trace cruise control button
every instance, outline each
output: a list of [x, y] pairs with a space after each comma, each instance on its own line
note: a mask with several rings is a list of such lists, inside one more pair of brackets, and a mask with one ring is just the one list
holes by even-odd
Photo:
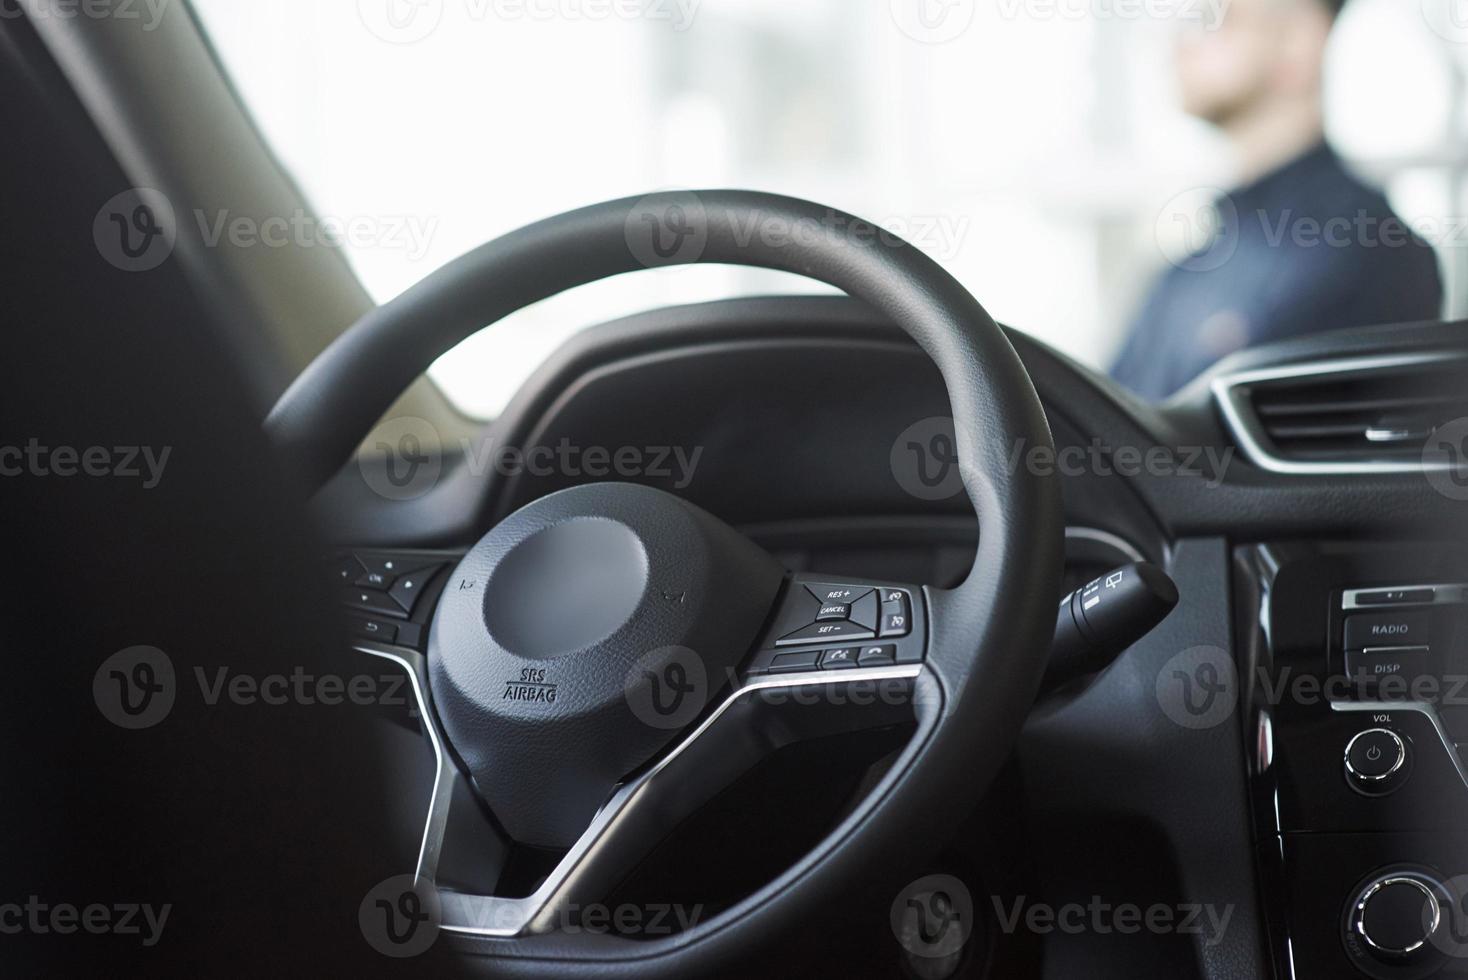
[[380, 591], [357, 588], [351, 588], [344, 591], [342, 597], [344, 603], [355, 608], [374, 614], [402, 618], [405, 612], [388, 594]]
[[789, 645], [830, 640], [861, 639], [872, 638], [873, 633], [849, 621], [817, 623], [798, 630], [778, 640], [776, 645]]
[[418, 597], [437, 572], [437, 566], [403, 574], [389, 592], [390, 596], [407, 612], [411, 614]]
[[826, 651], [822, 656], [820, 666], [822, 670], [852, 668], [857, 667], [858, 657], [858, 648], [852, 647], [844, 647]]
[[817, 617], [818, 622], [848, 619], [852, 608], [848, 604], [830, 603], [822, 606], [819, 611]]
[[888, 666], [896, 663], [896, 646], [890, 644], [868, 646], [861, 648], [858, 661], [860, 666]]
[[1374, 647], [1397, 646], [1426, 646], [1429, 642], [1429, 616], [1426, 610], [1395, 612], [1380, 612], [1352, 615], [1345, 620], [1345, 647], [1351, 651]]
[[815, 670], [819, 663], [820, 651], [801, 651], [777, 655], [771, 660], [768, 670], [773, 673], [809, 670]]
[[821, 604], [834, 603], [841, 603], [850, 604], [873, 590], [869, 587], [849, 585], [807, 584], [807, 588]]
[[866, 629], [874, 631], [878, 628], [879, 610], [878, 593], [874, 590], [867, 593], [852, 604], [849, 619]]

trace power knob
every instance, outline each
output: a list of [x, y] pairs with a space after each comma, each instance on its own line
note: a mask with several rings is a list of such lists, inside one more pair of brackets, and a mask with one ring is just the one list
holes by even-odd
[[1382, 796], [1400, 788], [1410, 773], [1411, 761], [1408, 744], [1404, 738], [1392, 730], [1381, 728], [1371, 728], [1359, 732], [1348, 741], [1344, 754], [1344, 769], [1347, 782], [1356, 791], [1368, 796]]

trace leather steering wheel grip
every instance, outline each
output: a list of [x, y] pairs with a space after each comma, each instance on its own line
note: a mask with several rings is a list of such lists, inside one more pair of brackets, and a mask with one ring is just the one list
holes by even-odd
[[525, 306], [581, 284], [653, 266], [713, 263], [769, 268], [818, 279], [868, 303], [907, 331], [940, 368], [952, 404], [959, 468], [982, 529], [973, 570], [955, 590], [926, 589], [930, 626], [928, 668], [921, 680], [928, 719], [903, 757], [813, 853], [760, 891], [710, 922], [667, 940], [643, 943], [623, 955], [599, 943], [594, 954], [555, 934], [483, 943], [502, 958], [494, 972], [521, 973], [553, 959], [563, 975], [576, 963], [595, 976], [646, 976], [661, 968], [682, 970], [747, 950], [813, 902], [834, 900], [839, 882], [873, 872], [873, 857], [921, 849], [969, 812], [1007, 756], [1041, 682], [1059, 594], [1064, 524], [1057, 477], [1013, 464], [1015, 446], [1054, 448], [1043, 408], [1020, 359], [1001, 330], [968, 291], [921, 251], [862, 219], [799, 199], [749, 191], [715, 190], [662, 193], [599, 204], [538, 222], [473, 250], [361, 319], [325, 350], [286, 391], [265, 422], [267, 433], [286, 461], [316, 488], [336, 472], [400, 393], [437, 358], [468, 336]]

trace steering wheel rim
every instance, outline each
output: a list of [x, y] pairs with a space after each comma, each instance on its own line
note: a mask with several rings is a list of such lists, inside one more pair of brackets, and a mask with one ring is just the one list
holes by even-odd
[[652, 970], [693, 971], [751, 947], [870, 867], [874, 856], [914, 850], [969, 811], [1004, 760], [1025, 718], [1043, 672], [1060, 580], [1063, 526], [1058, 483], [1053, 474], [1012, 464], [1014, 446], [1054, 447], [1045, 414], [1021, 361], [1001, 330], [972, 296], [938, 264], [893, 234], [845, 213], [793, 198], [746, 191], [666, 192], [598, 204], [530, 225], [464, 255], [365, 317], [330, 345], [287, 390], [265, 421], [266, 432], [287, 462], [315, 488], [336, 471], [400, 393], [436, 359], [465, 338], [515, 310], [573, 287], [653, 266], [718, 263], [787, 271], [823, 281], [869, 303], [907, 331], [937, 364], [950, 394], [959, 470], [982, 529], [972, 571], [952, 590], [925, 588], [929, 650], [917, 682], [918, 730], [895, 763], [868, 794], [802, 861], [721, 915], [669, 938], [625, 944], [599, 936], [550, 934], [473, 940], [472, 947], [492, 954], [496, 971], [530, 974], [546, 969], [645, 976]]

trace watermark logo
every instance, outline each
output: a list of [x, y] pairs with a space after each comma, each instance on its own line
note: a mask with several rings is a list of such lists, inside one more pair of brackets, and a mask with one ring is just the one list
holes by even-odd
[[403, 45], [413, 44], [426, 38], [437, 29], [444, 15], [444, 0], [358, 0], [357, 5], [359, 18], [368, 31], [381, 40], [392, 44]]
[[[1468, 875], [1457, 875], [1443, 882], [1443, 890], [1439, 897], [1441, 904], [1435, 908], [1433, 903], [1424, 900], [1422, 915], [1423, 928], [1433, 946], [1443, 954], [1456, 959], [1468, 958]], [[1432, 929], [1433, 919], [1438, 919], [1437, 929]]]
[[902, 33], [913, 40], [926, 44], [942, 44], [953, 40], [964, 34], [972, 25], [976, 12], [976, 0], [890, 0], [889, 7], [893, 22]]
[[1421, 0], [1421, 14], [1428, 27], [1441, 38], [1456, 44], [1468, 44], [1468, 0]]
[[371, 489], [386, 499], [400, 501], [419, 498], [436, 485], [442, 473], [443, 451], [437, 429], [425, 419], [411, 416], [393, 418], [379, 427], [372, 436], [370, 449], [358, 455], [358, 465], [364, 480]]
[[945, 958], [958, 953], [971, 937], [974, 926], [974, 911], [971, 893], [962, 881], [950, 875], [936, 874], [918, 879], [904, 888], [893, 902], [890, 911], [890, 925], [897, 940], [910, 954], [927, 959]]
[[1205, 272], [1216, 270], [1231, 260], [1239, 245], [1239, 217], [1233, 201], [1219, 188], [1201, 187], [1180, 192], [1163, 205], [1154, 224], [1154, 239], [1161, 253], [1170, 264], [1184, 271]]
[[931, 417], [919, 421], [905, 429], [892, 444], [889, 460], [891, 471], [899, 486], [907, 493], [921, 500], [946, 500], [962, 492], [964, 488], [956, 450], [956, 437], [953, 419], [949, 417]]
[[176, 674], [171, 660], [162, 650], [151, 646], [141, 645], [124, 649], [107, 658], [93, 675], [93, 699], [105, 719], [120, 727], [129, 730], [147, 729], [161, 723], [171, 712], [177, 693]]
[[437, 890], [431, 882], [410, 874], [391, 877], [372, 888], [363, 899], [358, 910], [359, 927], [366, 941], [378, 952], [394, 958], [407, 958], [420, 955], [432, 947], [437, 938], [442, 921], [442, 904]]
[[651, 651], [635, 661], [624, 680], [624, 695], [635, 717], [649, 727], [665, 730], [683, 729], [700, 714], [706, 704], [710, 692], [707, 670], [701, 658], [693, 650], [679, 646], [668, 646]]
[[98, 211], [93, 224], [93, 239], [98, 252], [108, 263], [125, 272], [145, 272], [159, 267], [173, 252], [177, 239], [176, 217], [171, 202], [159, 191], [149, 188], [130, 188], [109, 199]]
[[643, 266], [649, 268], [698, 262], [708, 244], [709, 226], [707, 213], [702, 202], [696, 194], [684, 191], [650, 195], [637, 201], [629, 212], [624, 225], [625, 238], [632, 255]]
[[1427, 440], [1422, 452], [1422, 460], [1429, 483], [1442, 496], [1455, 501], [1468, 501], [1468, 417], [1456, 419], [1437, 428]]
[[1166, 716], [1181, 727], [1196, 730], [1211, 729], [1231, 718], [1238, 700], [1239, 685], [1236, 667], [1228, 652], [1218, 647], [1203, 645], [1184, 650], [1169, 660], [1158, 673], [1155, 686], [1157, 700]]

